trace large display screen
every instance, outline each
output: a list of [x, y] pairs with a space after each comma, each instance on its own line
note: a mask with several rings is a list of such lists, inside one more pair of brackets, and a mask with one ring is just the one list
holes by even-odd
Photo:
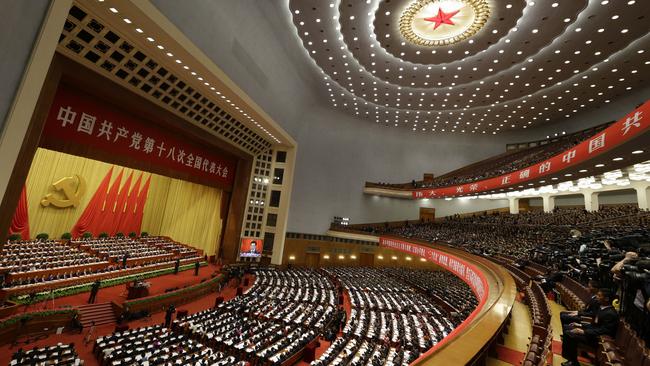
[[240, 251], [240, 257], [260, 257], [263, 250], [263, 239], [255, 238], [242, 238], [242, 241]]

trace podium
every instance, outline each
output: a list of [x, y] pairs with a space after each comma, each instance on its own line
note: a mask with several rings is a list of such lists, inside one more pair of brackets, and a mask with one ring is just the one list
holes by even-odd
[[316, 359], [315, 357], [316, 355], [317, 342], [312, 342], [306, 346], [303, 355], [303, 361], [310, 363]]
[[135, 281], [132, 283], [127, 284], [127, 300], [140, 298], [149, 296], [149, 284], [145, 282], [139, 281]]

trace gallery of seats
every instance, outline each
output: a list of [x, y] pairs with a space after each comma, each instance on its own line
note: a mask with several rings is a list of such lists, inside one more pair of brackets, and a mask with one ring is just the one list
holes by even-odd
[[650, 60], [650, 8], [643, 1], [345, 0], [334, 1], [8, 0], [0, 3], [4, 21], [0, 30], [0, 178], [0, 365], [393, 366], [401, 365], [552, 366], [650, 366]]

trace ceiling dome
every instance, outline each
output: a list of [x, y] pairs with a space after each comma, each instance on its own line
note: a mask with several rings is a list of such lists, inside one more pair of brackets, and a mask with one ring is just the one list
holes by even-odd
[[539, 0], [534, 1], [454, 0], [359, 0], [322, 1], [290, 0], [289, 7], [295, 27], [305, 49], [321, 73], [324, 92], [333, 106], [381, 126], [404, 127], [425, 133], [451, 132], [495, 134], [505, 130], [521, 130], [547, 122], [566, 119], [581, 111], [599, 107], [632, 90], [644, 86], [650, 63], [646, 52], [649, 40], [647, 21], [650, 10], [639, 1]]

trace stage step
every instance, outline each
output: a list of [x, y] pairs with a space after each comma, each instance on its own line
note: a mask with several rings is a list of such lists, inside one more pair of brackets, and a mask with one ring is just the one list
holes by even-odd
[[93, 321], [95, 322], [95, 326], [106, 324], [115, 323], [116, 319], [110, 301], [105, 303], [82, 305], [75, 308], [79, 311], [79, 319], [83, 327], [90, 327]]

